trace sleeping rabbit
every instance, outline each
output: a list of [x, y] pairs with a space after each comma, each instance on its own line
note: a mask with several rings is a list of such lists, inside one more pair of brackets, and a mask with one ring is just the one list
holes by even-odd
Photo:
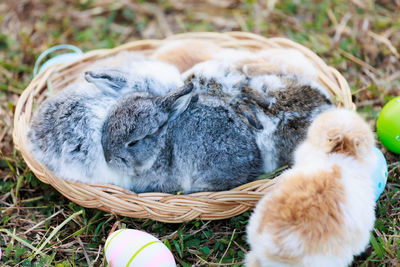
[[131, 177], [132, 189], [136, 192], [146, 192], [150, 191], [167, 192], [183, 191], [187, 193], [201, 191], [225, 190], [253, 180], [262, 173], [262, 161], [260, 152], [256, 144], [254, 135], [229, 106], [220, 100], [192, 93], [193, 85], [188, 84], [163, 96], [133, 93], [125, 97], [115, 105], [106, 118], [102, 131], [102, 141], [105, 158], [111, 169], [118, 170]]
[[263, 158], [263, 172], [269, 172], [281, 166], [292, 164], [292, 153], [295, 147], [304, 139], [308, 126], [319, 113], [333, 107], [331, 96], [325, 87], [315, 81], [305, 77], [292, 74], [285, 74], [283, 68], [281, 73], [276, 73], [277, 68], [271, 69], [269, 63], [248, 52], [244, 51], [233, 54], [228, 53], [226, 58], [221, 55], [219, 59], [206, 61], [198, 64], [183, 74], [186, 83], [192, 83], [196, 93], [222, 100], [235, 111], [245, 124], [252, 129]]
[[[178, 70], [171, 65], [162, 62], [140, 58], [124, 53], [115, 58], [107, 59], [94, 65], [92, 70], [86, 71], [84, 79], [79, 78], [56, 95], [46, 100], [39, 108], [32, 120], [28, 134], [30, 150], [34, 157], [61, 178], [87, 183], [106, 183], [115, 184], [127, 188], [132, 188], [132, 180], [130, 176], [116, 169], [111, 169], [105, 160], [101, 141], [103, 124], [112, 106], [118, 102], [120, 98], [129, 93], [163, 95], [183, 84]], [[111, 67], [118, 65], [118, 59], [123, 69], [105, 68], [105, 65]], [[161, 71], [165, 75], [160, 75], [157, 71]]]
[[295, 163], [293, 168], [283, 173], [277, 183], [259, 202], [250, 218], [247, 230], [250, 251], [246, 257], [246, 266], [253, 267], [282, 266], [347, 266], [352, 262], [353, 256], [362, 253], [368, 244], [370, 233], [374, 225], [375, 215], [374, 211], [375, 203], [371, 175], [377, 160], [372, 149], [374, 145], [373, 135], [369, 127], [355, 112], [342, 109], [334, 109], [321, 114], [317, 117], [308, 130], [307, 139], [297, 149], [295, 153]]

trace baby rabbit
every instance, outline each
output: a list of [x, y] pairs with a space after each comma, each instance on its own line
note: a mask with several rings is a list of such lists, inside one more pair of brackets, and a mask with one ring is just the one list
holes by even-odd
[[[58, 176], [65, 179], [88, 183], [108, 183], [130, 188], [132, 184], [132, 178], [116, 169], [110, 168], [105, 160], [101, 141], [103, 124], [111, 108], [120, 98], [129, 93], [135, 92], [139, 94], [163, 95], [183, 84], [178, 70], [169, 64], [151, 60], [137, 58], [133, 61], [127, 62], [121, 62], [122, 69], [99, 69], [85, 72], [85, 80], [79, 79], [54, 96], [46, 100], [39, 108], [32, 120], [28, 134], [30, 150], [37, 160], [45, 165]], [[110, 59], [95, 66], [103, 67], [105, 62], [110, 63], [116, 59]]]
[[239, 52], [226, 57], [222, 57], [218, 60], [212, 60], [200, 63], [182, 75], [187, 83], [193, 84], [195, 92], [224, 101], [226, 105], [230, 106], [246, 125], [252, 129], [263, 158], [263, 172], [271, 172], [278, 167], [292, 163], [292, 153], [294, 149], [304, 138], [308, 127], [316, 115], [333, 106], [327, 89], [316, 82], [297, 75], [280, 73], [270, 74], [278, 69], [271, 69], [268, 62], [258, 58], [248, 52]]
[[131, 189], [137, 192], [173, 192], [182, 190], [186, 193], [201, 191], [226, 190], [253, 180], [262, 173], [262, 159], [253, 134], [228, 105], [218, 99], [192, 93], [193, 85], [189, 84], [164, 96], [133, 93], [125, 97], [115, 105], [108, 115], [102, 129], [102, 142], [106, 161], [112, 170], [119, 170], [125, 175], [131, 177]]
[[173, 65], [178, 68], [181, 73], [186, 71], [198, 63], [211, 59], [223, 49], [211, 42], [201, 40], [191, 39], [187, 40], [181, 40], [171, 41], [159, 47], [153, 54], [151, 58], [165, 62], [167, 62]]
[[374, 143], [373, 135], [368, 125], [354, 112], [342, 109], [336, 109], [321, 113], [310, 126], [305, 142], [299, 146], [295, 153], [295, 164], [293, 168], [283, 173], [281, 178], [274, 186], [258, 203], [247, 227], [248, 241], [250, 245], [250, 251], [246, 257], [246, 266], [257, 266], [261, 267], [272, 266], [347, 266], [352, 262], [353, 256], [359, 254], [364, 251], [369, 241], [370, 232], [373, 228], [375, 218], [374, 209], [375, 205], [371, 174], [377, 160], [372, 150]]

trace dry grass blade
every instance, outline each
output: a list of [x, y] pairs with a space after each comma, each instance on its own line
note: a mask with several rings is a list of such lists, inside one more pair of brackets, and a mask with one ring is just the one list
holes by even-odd
[[35, 256], [43, 250], [43, 249], [50, 241], [67, 223], [83, 213], [83, 211], [82, 210], [75, 213], [70, 216], [53, 230], [50, 234], [48, 238], [40, 245], [40, 247], [34, 250], [34, 254], [33, 257]]
[[16, 235], [14, 234], [16, 233], [11, 233], [10, 231], [6, 229], [1, 229], [0, 227], [0, 232], [2, 232], [6, 234], [19, 242], [25, 246], [29, 248], [33, 251], [34, 251], [35, 255], [38, 254], [42, 256], [46, 256], [45, 255], [40, 249], [38, 249], [20, 237]]
[[400, 56], [397, 50], [390, 41], [389, 39], [381, 35], [379, 35], [371, 31], [368, 31], [368, 35], [370, 36], [376, 40], [380, 43], [381, 43], [387, 46], [392, 53], [397, 57], [395, 58], [399, 58]]
[[81, 239], [78, 237], [77, 239], [83, 251], [83, 253], [87, 263], [88, 263], [88, 266], [92, 266], [92, 265], [89, 258], [86, 250], [83, 244]]
[[229, 249], [232, 243], [236, 230], [235, 228], [234, 231], [233, 231], [229, 242], [227, 247], [222, 256], [219, 262], [220, 263], [221, 263]]
[[49, 217], [35, 225], [24, 232], [25, 236], [27, 234], [38, 227], [42, 225], [47, 221], [49, 221], [53, 218], [57, 216], [59, 214], [63, 212], [63, 210], [59, 210], [59, 211], [55, 213]]

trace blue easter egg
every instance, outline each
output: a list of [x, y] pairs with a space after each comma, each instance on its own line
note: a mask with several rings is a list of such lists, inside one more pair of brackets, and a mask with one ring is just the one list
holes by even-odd
[[375, 168], [372, 174], [372, 178], [374, 187], [375, 199], [377, 201], [379, 197], [382, 193], [384, 190], [387, 181], [388, 173], [388, 168], [386, 160], [384, 156], [381, 151], [378, 148], [374, 147], [373, 150], [377, 158], [377, 163]]
[[45, 62], [40, 68], [39, 71], [39, 73], [43, 71], [49, 67], [53, 65], [65, 63], [68, 63], [78, 59], [83, 56], [81, 55], [83, 54], [75, 53], [65, 53], [67, 54], [62, 54], [54, 57]]

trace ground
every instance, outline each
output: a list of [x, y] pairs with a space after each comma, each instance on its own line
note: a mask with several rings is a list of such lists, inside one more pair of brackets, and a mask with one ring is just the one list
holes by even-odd
[[[69, 0], [63, 1], [41, 0], [0, 1], [0, 242], [3, 256], [0, 262], [1, 266], [104, 266], [103, 246], [107, 236], [113, 227], [124, 227], [142, 229], [157, 236], [170, 247], [178, 263], [182, 266], [241, 266], [247, 249], [245, 229], [250, 213], [222, 221], [196, 221], [180, 224], [169, 224], [117, 216], [96, 210], [84, 208], [71, 202], [51, 187], [37, 180], [27, 167], [19, 153], [14, 149], [11, 136], [13, 112], [19, 96], [32, 78], [33, 66], [38, 55], [47, 48], [60, 43], [74, 44], [86, 51], [94, 49], [115, 47], [128, 41], [151, 38], [162, 38], [175, 33], [193, 31], [229, 31], [234, 30], [254, 32], [267, 37], [282, 36], [290, 38], [310, 48], [329, 64], [339, 70], [347, 80], [352, 90], [357, 109], [376, 130], [376, 120], [384, 104], [394, 97], [400, 95], [400, 0], [390, 0], [280, 1], [200, 0], [118, 1], [108, 0]], [[353, 266], [400, 266], [400, 157], [388, 151], [378, 142], [387, 159], [389, 166], [389, 179], [385, 191], [378, 201], [376, 212], [377, 218], [370, 245], [366, 251], [355, 259]]]

